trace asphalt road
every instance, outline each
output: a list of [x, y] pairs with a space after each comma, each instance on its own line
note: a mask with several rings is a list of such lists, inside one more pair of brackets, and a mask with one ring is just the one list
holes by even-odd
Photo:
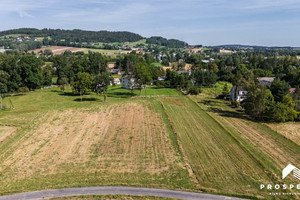
[[202, 193], [198, 193], [182, 191], [178, 191], [162, 189], [143, 188], [133, 187], [104, 186], [100, 187], [91, 187], [71, 188], [51, 190], [22, 193], [11, 195], [4, 196], [0, 196], [0, 200], [24, 200], [41, 199], [45, 199], [61, 197], [83, 195], [108, 195], [110, 194], [127, 195], [150, 196], [165, 197], [180, 199], [197, 200], [237, 200], [238, 198], [222, 196], [220, 195], [215, 195]]

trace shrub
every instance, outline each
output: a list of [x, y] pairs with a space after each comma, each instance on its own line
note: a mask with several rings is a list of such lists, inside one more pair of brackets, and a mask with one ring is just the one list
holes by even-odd
[[201, 88], [195, 87], [191, 87], [190, 89], [189, 87], [188, 94], [194, 95], [197, 95], [201, 92], [200, 89]]
[[20, 93], [25, 93], [29, 92], [29, 91], [28, 87], [24, 86], [26, 87], [20, 87], [19, 90]]
[[231, 105], [235, 107], [236, 108], [238, 108], [240, 105], [241, 104], [237, 101], [232, 100], [231, 103]]

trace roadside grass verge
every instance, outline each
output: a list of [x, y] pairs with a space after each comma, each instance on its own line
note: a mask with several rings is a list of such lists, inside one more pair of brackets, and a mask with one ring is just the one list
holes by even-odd
[[144, 196], [126, 195], [88, 195], [86, 196], [76, 196], [70, 197], [52, 198], [51, 200], [88, 200], [176, 200], [178, 199], [170, 198], [159, 197], [149, 196]]

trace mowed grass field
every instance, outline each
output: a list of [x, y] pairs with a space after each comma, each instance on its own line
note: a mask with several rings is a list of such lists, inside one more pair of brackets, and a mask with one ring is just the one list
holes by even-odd
[[[15, 110], [0, 111], [0, 194], [5, 194], [26, 191], [77, 186], [104, 185], [125, 185], [190, 190], [238, 196], [249, 198], [262, 198], [273, 199], [266, 190], [259, 190], [260, 184], [281, 183], [281, 170], [289, 163], [299, 166], [300, 152], [299, 145], [284, 137], [263, 124], [251, 121], [243, 114], [230, 107], [228, 102], [213, 98], [216, 94], [203, 90], [203, 94], [198, 96], [185, 96], [173, 89], [150, 87], [142, 91], [142, 95], [135, 89], [133, 98], [129, 90], [122, 89], [118, 86], [111, 86], [108, 91], [108, 102], [102, 102], [103, 98], [92, 93], [84, 96], [82, 103], [79, 96], [73, 96], [69, 88], [64, 94], [57, 88], [32, 92], [25, 94], [6, 98], [5, 101], [8, 105], [10, 98], [14, 104]], [[285, 183], [295, 183], [292, 176], [285, 179]], [[280, 196], [280, 198], [291, 199], [298, 196]], [[219, 86], [225, 83], [221, 83], [212, 90], [221, 91]]]
[[272, 181], [270, 177], [265, 172], [265, 170], [257, 160], [252, 158], [252, 155], [244, 148], [227, 132], [213, 119], [204, 111], [200, 109], [198, 105], [186, 97], [179, 97], [175, 98], [162, 98], [161, 101], [178, 136], [184, 150], [185, 154], [191, 165], [199, 184], [204, 190], [212, 192], [219, 192], [231, 194], [236, 194], [252, 196], [254, 194], [258, 194], [258, 187], [261, 181]]
[[5, 102], [10, 99], [14, 102], [15, 111], [1, 111], [0, 116], [1, 127], [0, 166], [0, 195], [24, 191], [90, 185], [124, 185], [167, 188], [181, 188], [186, 189], [193, 188], [189, 175], [177, 144], [176, 138], [166, 123], [160, 104], [150, 99], [120, 99], [109, 97], [108, 102], [104, 103], [94, 94], [83, 97], [83, 102], [78, 101], [79, 96], [73, 96], [67, 92], [63, 94], [57, 89], [52, 89], [27, 93], [23, 96], [8, 97]]
[[[218, 126], [222, 128], [226, 132], [237, 142], [242, 149], [245, 149], [248, 155], [248, 166], [251, 166], [250, 160], [254, 160], [256, 164], [253, 169], [253, 170], [259, 173], [260, 178], [249, 178], [255, 174], [253, 173], [249, 173], [249, 170], [242, 170], [241, 165], [243, 159], [239, 159], [238, 163], [238, 167], [241, 174], [244, 177], [249, 175], [248, 181], [251, 180], [258, 181], [254, 184], [263, 183], [263, 184], [274, 183], [282, 183], [281, 174], [282, 169], [291, 163], [298, 166], [300, 163], [300, 146], [291, 140], [276, 132], [267, 126], [261, 123], [251, 121], [244, 113], [230, 107], [230, 103], [226, 101], [216, 99], [210, 96], [204, 95], [199, 97], [192, 97], [192, 100], [207, 114], [217, 122]], [[284, 183], [295, 183], [295, 177], [289, 177], [284, 180]], [[258, 196], [263, 193], [256, 187]], [[287, 199], [297, 198], [297, 196], [288, 196]], [[264, 172], [259, 172], [260, 167]], [[267, 174], [267, 179], [262, 178]], [[279, 200], [285, 197], [284, 196], [280, 196]], [[235, 155], [232, 150], [229, 150]], [[300, 122], [294, 122], [298, 124]], [[284, 123], [283, 125], [289, 123]]]

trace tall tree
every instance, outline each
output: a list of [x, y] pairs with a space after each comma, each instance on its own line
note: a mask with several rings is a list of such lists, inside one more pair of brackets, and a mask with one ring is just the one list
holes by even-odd
[[1, 70], [0, 71], [0, 98], [1, 110], [3, 107], [3, 103], [4, 93], [7, 93], [8, 92], [7, 83], [9, 78], [9, 74]]
[[93, 79], [92, 81], [92, 76], [88, 73], [82, 72], [84, 73], [80, 72], [77, 74], [76, 74], [71, 84], [72, 88], [74, 94], [80, 94], [81, 100], [82, 102], [82, 95], [87, 93], [92, 87]]
[[281, 79], [278, 79], [274, 80], [270, 88], [271, 91], [274, 97], [275, 101], [281, 101], [283, 100], [283, 96], [287, 95], [289, 92], [290, 86], [287, 82], [283, 81], [279, 80]]
[[93, 89], [97, 94], [102, 95], [103, 95], [104, 99], [104, 103], [106, 100], [107, 92], [108, 86], [109, 86], [112, 81], [113, 83], [113, 78], [110, 73], [106, 71], [107, 72], [104, 72], [95, 76], [94, 79], [94, 85]]
[[149, 66], [145, 63], [138, 63], [135, 67], [135, 72], [134, 72], [136, 80], [137, 87], [140, 89], [140, 96], [142, 91], [142, 90], [144, 86], [152, 80], [152, 74], [151, 76], [150, 66]]
[[41, 60], [35, 56], [30, 54], [26, 54], [28, 55], [21, 56], [19, 64], [21, 69], [21, 76], [23, 84], [31, 90], [38, 89], [39, 87], [40, 89], [43, 84], [43, 73], [41, 69], [41, 68], [43, 64], [42, 60]]

